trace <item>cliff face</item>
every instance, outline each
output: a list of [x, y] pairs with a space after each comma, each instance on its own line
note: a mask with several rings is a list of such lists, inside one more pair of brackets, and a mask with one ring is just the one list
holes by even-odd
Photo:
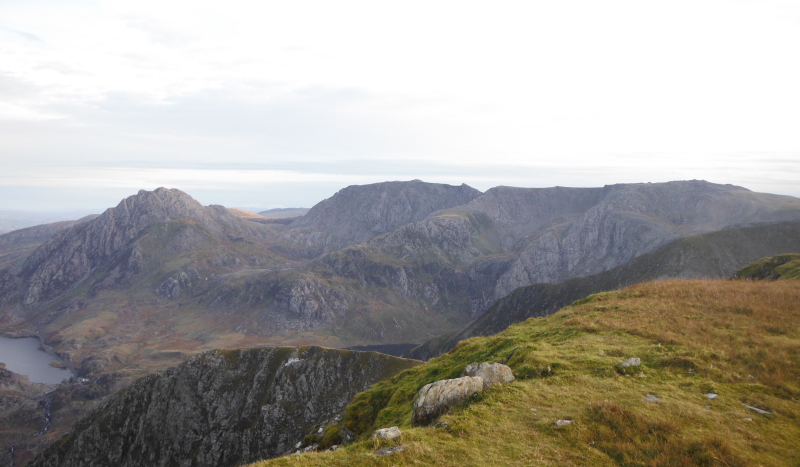
[[52, 298], [86, 277], [94, 269], [113, 259], [122, 262], [122, 274], [138, 271], [137, 263], [143, 252], [130, 242], [153, 224], [168, 222], [175, 219], [188, 219], [194, 221], [213, 234], [232, 234], [255, 233], [260, 225], [240, 219], [222, 207], [204, 207], [182, 191], [160, 188], [152, 192], [141, 191], [136, 195], [126, 198], [116, 207], [108, 210], [97, 218], [61, 232], [33, 252], [26, 260], [20, 275], [25, 278], [24, 305], [31, 305], [41, 300]]
[[701, 235], [679, 239], [607, 271], [583, 277], [570, 279], [557, 283], [542, 283], [521, 287], [494, 303], [482, 316], [457, 331], [438, 336], [409, 351], [406, 356], [424, 361], [443, 354], [454, 348], [458, 342], [471, 337], [492, 335], [503, 331], [510, 325], [524, 321], [529, 318], [546, 316], [591, 294], [617, 289], [641, 282], [671, 278], [724, 278], [732, 276], [740, 268], [761, 258], [789, 251], [800, 251], [800, 221], [728, 229]]
[[318, 247], [327, 252], [350, 245], [366, 242], [376, 236], [406, 224], [422, 220], [433, 212], [465, 204], [480, 196], [481, 192], [466, 185], [456, 186], [411, 181], [413, 182], [388, 182], [358, 186], [351, 186], [341, 190], [333, 196], [317, 204], [306, 214], [291, 224], [290, 230], [285, 237], [289, 241], [311, 247]]
[[308, 347], [294, 348], [273, 348], [212, 351], [194, 357], [184, 363], [161, 374], [153, 374], [136, 381], [76, 424], [72, 432], [46, 449], [27, 465], [73, 467], [109, 465], [120, 466], [233, 466], [285, 453], [316, 427], [333, 421], [355, 395], [377, 381], [421, 363], [371, 352], [359, 352]]

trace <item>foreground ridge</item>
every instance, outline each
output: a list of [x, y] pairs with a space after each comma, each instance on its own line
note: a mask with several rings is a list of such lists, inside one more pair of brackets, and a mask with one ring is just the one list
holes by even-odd
[[[639, 284], [625, 289], [591, 296], [548, 317], [530, 319], [494, 336], [465, 340], [452, 352], [378, 383], [354, 399], [338, 429], [353, 431], [359, 441], [335, 451], [292, 456], [254, 464], [259, 467], [278, 465], [605, 465], [794, 465], [800, 460], [795, 441], [800, 437], [800, 352], [800, 281], [671, 280]], [[503, 361], [513, 369], [517, 381], [486, 390], [429, 427], [411, 427], [412, 403], [419, 389], [430, 382], [456, 377], [472, 361]], [[396, 441], [367, 439], [374, 429], [397, 425], [403, 433]], [[332, 428], [319, 440], [322, 447], [338, 443], [337, 434]], [[375, 450], [401, 446], [386, 457], [378, 457]]]

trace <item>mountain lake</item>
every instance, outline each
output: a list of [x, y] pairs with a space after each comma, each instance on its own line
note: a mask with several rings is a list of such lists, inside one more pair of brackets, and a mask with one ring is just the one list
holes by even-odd
[[57, 384], [73, 375], [68, 369], [50, 366], [51, 362], [58, 361], [53, 356], [42, 350], [39, 339], [34, 337], [14, 338], [0, 337], [0, 362], [5, 363], [7, 369], [15, 373], [28, 376], [30, 382]]

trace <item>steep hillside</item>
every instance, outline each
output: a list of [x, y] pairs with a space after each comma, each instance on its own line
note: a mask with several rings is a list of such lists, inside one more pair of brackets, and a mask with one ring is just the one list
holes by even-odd
[[[796, 280], [800, 279], [800, 254], [785, 254], [762, 259], [736, 272], [736, 277], [740, 279], [759, 280]], [[800, 248], [796, 248], [792, 251], [800, 251]]]
[[37, 248], [43, 243], [62, 231], [71, 228], [77, 224], [90, 221], [98, 216], [88, 216], [75, 221], [63, 221], [20, 229], [4, 235], [0, 235], [0, 269], [8, 269], [17, 271], [26, 258]]
[[311, 247], [321, 248], [325, 252], [351, 245], [365, 242], [376, 236], [406, 224], [424, 219], [433, 212], [465, 204], [478, 197], [482, 193], [466, 185], [456, 186], [427, 183], [416, 180], [409, 182], [387, 182], [358, 186], [351, 186], [341, 190], [329, 198], [317, 204], [302, 217], [293, 222], [285, 238], [289, 241]]
[[381, 380], [420, 363], [376, 353], [302, 347], [212, 351], [196, 356], [178, 367], [142, 378], [110, 399], [102, 406], [76, 424], [72, 432], [42, 452], [28, 466], [140, 466], [167, 465], [198, 466], [232, 466], [285, 453], [317, 426], [331, 423], [356, 393]]
[[[751, 227], [733, 228], [696, 236], [680, 239], [605, 272], [552, 284], [536, 284], [519, 288], [507, 296], [500, 299], [484, 314], [459, 330], [436, 337], [407, 352], [408, 357], [424, 360], [440, 355], [454, 348], [459, 341], [475, 336], [486, 336], [499, 333], [512, 324], [534, 317], [546, 316], [573, 302], [591, 294], [615, 289], [640, 282], [670, 278], [728, 278], [740, 268], [760, 258], [787, 251], [800, 251], [800, 222], [781, 222]], [[771, 266], [770, 270], [781, 267], [788, 271], [798, 264], [788, 262], [794, 255], [782, 255], [771, 261], [763, 260], [742, 271], [761, 270], [765, 261]], [[741, 278], [753, 274], [739, 271]]]
[[[339, 442], [344, 429], [354, 432], [357, 442], [332, 451], [289, 456], [253, 464], [258, 467], [278, 465], [308, 466], [473, 465], [568, 465], [621, 466], [636, 465], [777, 466], [796, 465], [800, 460], [795, 440], [800, 439], [800, 352], [800, 283], [791, 280], [774, 282], [675, 280], [639, 284], [623, 290], [594, 295], [545, 318], [532, 319], [513, 326], [499, 335], [466, 340], [450, 353], [378, 383], [354, 398], [339, 426], [330, 427], [317, 440], [324, 449]], [[433, 381], [458, 377], [469, 362], [504, 362], [513, 369], [517, 381], [486, 389], [429, 426], [411, 427], [412, 405], [420, 388]], [[375, 429], [397, 425], [403, 433], [395, 440], [369, 439]], [[641, 365], [624, 367], [619, 364], [632, 357], [640, 358]]]

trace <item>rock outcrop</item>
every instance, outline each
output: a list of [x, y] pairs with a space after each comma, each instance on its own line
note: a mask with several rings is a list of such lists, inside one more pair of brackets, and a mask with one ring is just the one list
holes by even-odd
[[164, 465], [201, 466], [234, 466], [285, 453], [315, 427], [333, 420], [357, 392], [363, 391], [373, 383], [419, 363], [372, 352], [358, 352], [310, 347], [292, 348], [273, 348], [211, 351], [192, 358], [186, 362], [161, 374], [153, 374], [136, 381], [76, 424], [72, 432], [49, 447], [27, 465], [34, 467], [53, 466], [73, 467], [111, 465], [123, 467]]
[[492, 363], [484, 362], [480, 364], [474, 363], [469, 364], [462, 372], [462, 376], [482, 377], [484, 389], [497, 384], [513, 382], [515, 378], [510, 367], [500, 363]]
[[441, 380], [425, 385], [419, 392], [414, 404], [412, 419], [412, 425], [417, 426], [428, 424], [452, 408], [465, 402], [472, 396], [484, 389], [484, 382], [482, 378], [478, 377], [465, 376], [460, 378]]
[[454, 332], [437, 336], [406, 353], [407, 357], [424, 360], [438, 356], [452, 349], [459, 341], [476, 336], [484, 336], [499, 333], [512, 324], [524, 321], [529, 318], [545, 316], [589, 295], [618, 288], [645, 281], [669, 278], [728, 278], [742, 267], [761, 258], [787, 251], [800, 251], [800, 222], [792, 221], [749, 227], [732, 228], [677, 240], [610, 270], [580, 278], [569, 279], [555, 284], [535, 284], [520, 288], [494, 303], [488, 311], [477, 319]]

